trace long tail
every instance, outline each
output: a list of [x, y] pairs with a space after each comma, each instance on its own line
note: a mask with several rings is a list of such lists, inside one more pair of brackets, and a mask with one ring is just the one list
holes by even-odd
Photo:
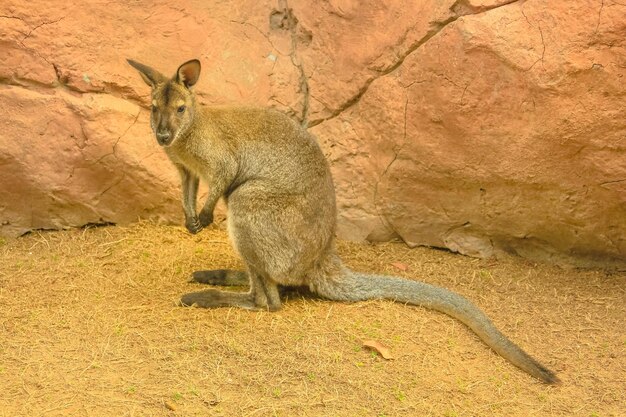
[[312, 289], [320, 295], [329, 299], [340, 301], [359, 301], [373, 299], [388, 299], [400, 302], [423, 307], [444, 313], [462, 322], [477, 334], [486, 344], [503, 357], [524, 371], [548, 384], [556, 384], [561, 383], [555, 373], [543, 366], [500, 332], [486, 315], [470, 301], [462, 296], [447, 289], [416, 281], [409, 280], [397, 277], [374, 275], [359, 273], [344, 268], [339, 276], [327, 276]]

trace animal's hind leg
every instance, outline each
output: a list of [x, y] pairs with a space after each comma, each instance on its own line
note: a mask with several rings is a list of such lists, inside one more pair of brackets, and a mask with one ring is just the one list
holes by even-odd
[[251, 271], [249, 272], [250, 282], [250, 293], [254, 298], [255, 304], [261, 308], [271, 311], [278, 311], [281, 307], [280, 295], [278, 285], [270, 279], [255, 272]]
[[231, 306], [254, 310], [264, 310], [275, 311], [281, 308], [280, 298], [277, 284], [271, 280], [251, 271], [249, 274], [250, 280], [250, 291], [246, 293], [223, 291], [213, 289], [185, 294], [181, 299], [179, 304], [183, 306], [195, 306], [203, 308], [208, 308], [227, 307]]
[[[202, 270], [193, 272], [191, 280], [188, 282], [220, 286], [233, 286], [242, 287], [249, 286], [250, 282], [247, 273], [243, 271], [227, 270]], [[279, 293], [281, 298], [295, 291], [287, 287], [279, 285], [278, 287]], [[300, 292], [303, 290], [301, 289], [294, 292]]]
[[204, 284], [223, 286], [245, 286], [249, 285], [249, 281], [248, 274], [243, 271], [227, 270], [221, 269], [219, 270], [202, 270], [193, 272], [191, 282], [196, 282]]

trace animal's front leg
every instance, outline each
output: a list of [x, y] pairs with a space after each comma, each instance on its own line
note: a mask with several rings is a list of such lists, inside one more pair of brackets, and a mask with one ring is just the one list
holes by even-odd
[[225, 189], [221, 184], [217, 183], [211, 186], [204, 205], [200, 212], [199, 216], [199, 220], [202, 227], [206, 227], [210, 225], [213, 221], [213, 213], [217, 202], [223, 193]]
[[214, 175], [213, 177], [207, 179], [209, 186], [209, 188], [205, 203], [199, 214], [199, 220], [201, 227], [208, 227], [213, 221], [213, 213], [218, 200], [223, 195], [230, 184], [226, 176]]
[[213, 212], [215, 204], [216, 203], [213, 203], [211, 208], [211, 204], [205, 204], [205, 205], [200, 212], [199, 217], [199, 221], [202, 227], [206, 227], [212, 223], [213, 221]]
[[185, 218], [185, 225], [189, 232], [193, 234], [198, 233], [203, 227], [196, 213], [196, 206], [197, 192], [199, 184], [199, 178], [193, 174], [182, 165], [177, 165], [181, 177], [182, 193], [182, 201]]

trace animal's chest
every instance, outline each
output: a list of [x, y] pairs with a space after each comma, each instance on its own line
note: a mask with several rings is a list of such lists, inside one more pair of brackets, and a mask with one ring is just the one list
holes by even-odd
[[199, 159], [198, 157], [188, 152], [177, 150], [172, 150], [166, 149], [166, 153], [170, 160], [176, 165], [182, 166], [195, 175], [199, 177], [205, 177], [206, 175], [205, 168], [207, 164]]

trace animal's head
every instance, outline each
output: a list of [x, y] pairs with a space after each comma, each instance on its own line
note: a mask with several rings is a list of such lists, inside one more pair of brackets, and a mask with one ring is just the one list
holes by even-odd
[[188, 130], [193, 120], [195, 109], [195, 101], [191, 88], [198, 80], [201, 68], [200, 63], [197, 59], [191, 60], [181, 65], [173, 77], [168, 78], [150, 67], [128, 59], [129, 64], [138, 70], [143, 79], [152, 90], [151, 125], [158, 143], [163, 146], [168, 146]]

